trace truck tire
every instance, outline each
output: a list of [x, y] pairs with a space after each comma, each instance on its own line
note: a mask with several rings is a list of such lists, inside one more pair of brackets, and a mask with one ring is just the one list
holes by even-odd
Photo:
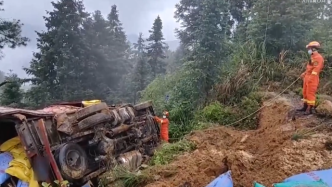
[[78, 121], [94, 114], [101, 111], [101, 110], [108, 109], [108, 108], [107, 104], [103, 102], [104, 103], [101, 103], [89, 106], [81, 109], [76, 112], [75, 116], [77, 121]]
[[78, 123], [78, 126], [80, 130], [84, 130], [99, 124], [105, 122], [114, 120], [113, 119], [113, 117], [111, 115], [103, 113], [98, 113], [84, 119]]
[[134, 109], [138, 111], [139, 110], [145, 109], [151, 107], [152, 105], [152, 101], [148, 101], [146, 102], [145, 102], [138, 104], [134, 106]]
[[82, 147], [77, 144], [73, 143], [69, 143], [60, 148], [58, 158], [59, 168], [64, 178], [69, 181], [72, 181], [80, 179], [84, 176], [88, 168], [88, 158], [85, 152]]

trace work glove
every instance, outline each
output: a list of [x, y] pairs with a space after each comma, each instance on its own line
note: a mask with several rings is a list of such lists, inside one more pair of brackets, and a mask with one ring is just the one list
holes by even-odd
[[303, 73], [299, 76], [303, 79], [304, 79], [305, 75], [305, 73]]

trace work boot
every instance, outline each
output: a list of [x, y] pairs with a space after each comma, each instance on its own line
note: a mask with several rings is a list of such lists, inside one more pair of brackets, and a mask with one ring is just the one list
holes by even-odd
[[304, 103], [302, 108], [301, 109], [297, 109], [297, 111], [303, 112], [307, 110], [308, 106], [308, 104], [306, 103]]
[[312, 111], [313, 107], [313, 106], [308, 105], [306, 111], [305, 110], [305, 115], [309, 115], [313, 113]]

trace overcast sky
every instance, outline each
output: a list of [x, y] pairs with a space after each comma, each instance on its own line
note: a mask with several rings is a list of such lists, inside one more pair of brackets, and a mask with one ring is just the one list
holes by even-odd
[[[119, 12], [120, 18], [127, 34], [137, 34], [142, 31], [145, 36], [148, 36], [148, 31], [152, 26], [154, 19], [159, 15], [163, 22], [163, 32], [166, 40], [175, 40], [174, 30], [180, 25], [175, 21], [174, 16], [175, 4], [179, 2], [179, 0], [84, 0], [85, 7], [88, 12], [92, 12], [96, 10], [100, 10], [105, 15], [109, 13], [113, 4], [117, 5]], [[0, 13], [1, 18], [6, 19], [20, 19], [24, 24], [23, 31], [23, 35], [28, 37], [32, 40], [27, 47], [18, 48], [13, 50], [11, 49], [7, 49], [3, 50], [5, 57], [0, 60], [0, 71], [8, 72], [10, 68], [21, 77], [26, 77], [25, 73], [22, 69], [23, 66], [28, 66], [33, 52], [36, 51], [36, 37], [35, 30], [40, 31], [44, 29], [44, 21], [42, 16], [46, 15], [45, 10], [52, 10], [51, 0], [4, 0], [4, 7], [5, 11]]]

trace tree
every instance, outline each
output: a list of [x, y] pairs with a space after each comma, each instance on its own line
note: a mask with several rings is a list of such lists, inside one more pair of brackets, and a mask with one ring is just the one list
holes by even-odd
[[4, 81], [5, 81], [5, 73], [2, 71], [0, 71], [0, 83]]
[[155, 78], [157, 74], [164, 74], [166, 71], [166, 67], [165, 62], [161, 60], [166, 58], [165, 53], [166, 48], [167, 50], [166, 44], [164, 41], [162, 30], [163, 27], [161, 18], [158, 15], [154, 22], [151, 30], [149, 30], [150, 35], [148, 39], [147, 40], [149, 43], [147, 47], [147, 57], [149, 58], [148, 62], [150, 65], [152, 72], [152, 77]]
[[[194, 75], [199, 76], [191, 78], [196, 81], [196, 89], [203, 93], [200, 97], [201, 101], [207, 101], [209, 91], [218, 79], [219, 69], [220, 65], [224, 62], [230, 51], [229, 49], [231, 33], [231, 28], [232, 24], [229, 10], [230, 4], [225, 0], [211, 0], [193, 1], [181, 0], [179, 4], [176, 5], [177, 9], [175, 17], [182, 22], [182, 29], [177, 31], [179, 39], [189, 52], [187, 60], [192, 61], [185, 68], [193, 72], [188, 75]], [[197, 101], [199, 98], [194, 99]]]
[[132, 74], [133, 79], [132, 84], [133, 84], [134, 92], [134, 101], [136, 102], [138, 98], [137, 97], [137, 93], [141, 91], [143, 91], [150, 81], [149, 80], [149, 65], [147, 62], [146, 53], [145, 49], [146, 47], [144, 43], [145, 41], [143, 38], [143, 34], [139, 32], [139, 37], [137, 43], [134, 43], [134, 47], [136, 56], [135, 61], [136, 59], [136, 63], [134, 67], [133, 76]]
[[[29, 40], [27, 37], [22, 37], [21, 34], [21, 27], [24, 25], [18, 20], [8, 21], [1, 19], [0, 22], [0, 35], [1, 33], [0, 40], [0, 49], [2, 49], [6, 46], [11, 47], [9, 48], [14, 48], [18, 46], [26, 46], [26, 45]], [[0, 1], [0, 6], [3, 6], [3, 1]], [[3, 9], [0, 9], [0, 11], [3, 11]]]
[[180, 68], [183, 66], [185, 58], [185, 48], [183, 44], [181, 44], [176, 50], [175, 52], [171, 51], [168, 50], [167, 53], [167, 73], [171, 73], [175, 72]]
[[109, 49], [108, 53], [109, 63], [105, 65], [103, 72], [105, 76], [104, 78], [108, 81], [108, 87], [110, 95], [108, 101], [113, 103], [118, 101], [122, 101], [124, 100], [122, 96], [124, 96], [123, 91], [127, 89], [125, 83], [126, 78], [133, 68], [129, 62], [130, 52], [130, 46], [125, 34], [123, 30], [122, 23], [120, 22], [117, 7], [116, 5], [113, 5], [110, 12], [107, 17], [107, 20], [109, 31], [108, 31], [111, 38], [108, 42]]
[[86, 59], [90, 64], [94, 64], [94, 71], [90, 75], [94, 77], [90, 83], [89, 87], [93, 90], [95, 97], [99, 99], [107, 99], [109, 90], [109, 85], [112, 84], [117, 83], [118, 80], [110, 79], [105, 79], [105, 74], [109, 75], [110, 74], [112, 75], [115, 70], [114, 66], [110, 66], [111, 60], [111, 55], [110, 48], [112, 44], [113, 37], [110, 33], [109, 25], [102, 15], [100, 11], [95, 11], [92, 17], [87, 18], [84, 22], [82, 31], [84, 38], [85, 42], [85, 46], [88, 52], [86, 58]]
[[21, 89], [22, 84], [20, 80], [17, 75], [11, 72], [7, 77], [6, 75], [6, 81], [8, 81], [8, 83], [3, 86], [0, 98], [0, 101], [1, 105], [14, 107], [18, 107], [22, 106], [22, 101], [24, 94], [22, 90]]
[[39, 52], [35, 53], [29, 68], [25, 68], [25, 71], [30, 75], [34, 77], [32, 84], [39, 87], [46, 92], [49, 98], [44, 100], [54, 101], [79, 100], [93, 98], [93, 93], [91, 90], [91, 86], [94, 82], [92, 74], [95, 72], [95, 64], [87, 61], [85, 58], [89, 56], [89, 52], [86, 47], [84, 38], [81, 29], [83, 22], [89, 15], [84, 10], [83, 2], [76, 0], [61, 0], [56, 3], [52, 2], [54, 9], [53, 11], [49, 12], [47, 17], [45, 17], [47, 32], [37, 32], [38, 38], [38, 44], [37, 45]]
[[255, 4], [248, 15], [251, 19], [248, 24], [247, 34], [248, 38], [246, 39], [254, 40], [258, 44], [265, 44], [267, 54], [277, 57], [282, 50], [291, 50], [296, 52], [303, 49], [308, 41], [308, 34], [315, 28], [315, 22], [317, 22], [321, 13], [321, 8], [325, 5], [318, 3], [301, 3], [294, 1], [289, 1], [283, 0], [279, 1], [275, 0], [257, 0]]

